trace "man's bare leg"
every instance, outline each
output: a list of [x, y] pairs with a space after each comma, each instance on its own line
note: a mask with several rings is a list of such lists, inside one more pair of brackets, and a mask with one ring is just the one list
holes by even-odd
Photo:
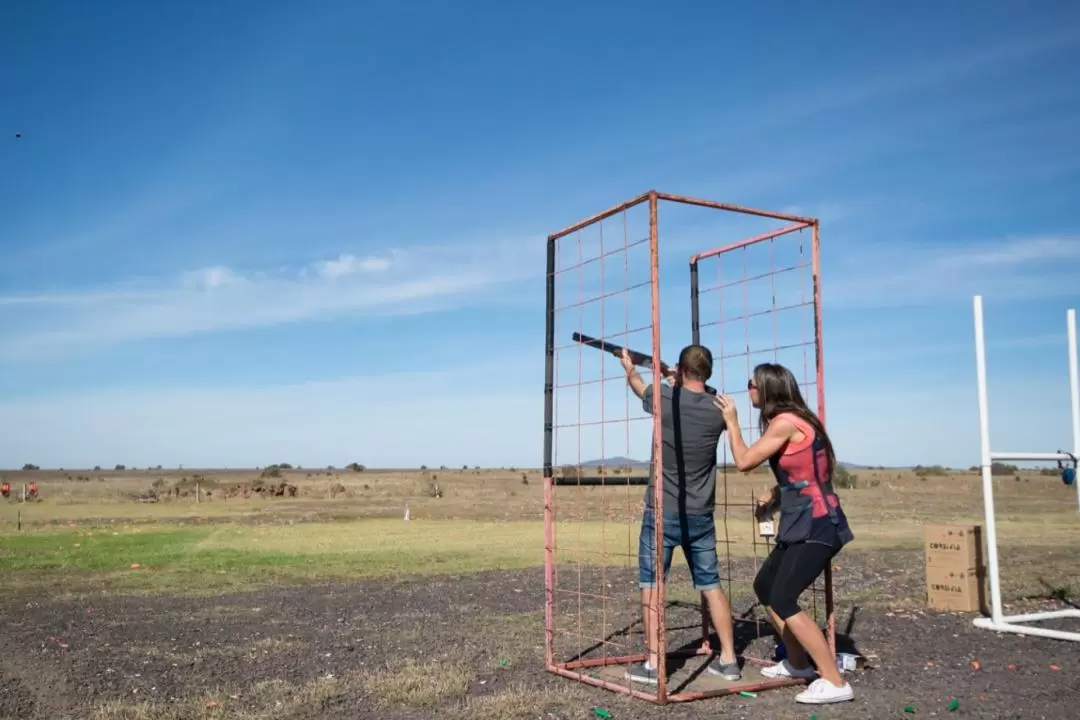
[[650, 606], [657, 593], [655, 589], [649, 588], [642, 588], [642, 608], [649, 668], [659, 668], [659, 633], [655, 610]]
[[719, 639], [721, 645], [720, 660], [726, 664], [736, 662], [736, 657], [734, 641], [733, 619], [729, 600], [719, 587], [701, 592], [706, 601], [710, 619]]

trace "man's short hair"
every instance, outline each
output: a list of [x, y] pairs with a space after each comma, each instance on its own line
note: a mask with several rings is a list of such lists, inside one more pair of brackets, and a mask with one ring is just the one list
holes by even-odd
[[709, 349], [701, 345], [688, 345], [680, 352], [678, 363], [679, 370], [685, 378], [705, 382], [711, 377], [713, 366], [713, 358]]

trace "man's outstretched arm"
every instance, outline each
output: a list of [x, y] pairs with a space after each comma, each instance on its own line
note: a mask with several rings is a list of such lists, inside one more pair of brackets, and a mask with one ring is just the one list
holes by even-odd
[[638, 372], [630, 357], [628, 352], [624, 349], [620, 358], [623, 367], [627, 376], [627, 382], [631, 389], [639, 399], [644, 399], [646, 384]]

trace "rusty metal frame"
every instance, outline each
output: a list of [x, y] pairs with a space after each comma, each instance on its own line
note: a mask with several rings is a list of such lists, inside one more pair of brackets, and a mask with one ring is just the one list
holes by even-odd
[[[699, 261], [802, 230], [807, 229], [811, 230], [811, 265], [816, 397], [817, 407], [816, 412], [824, 426], [826, 422], [826, 410], [823, 356], [820, 269], [820, 221], [816, 218], [795, 216], [757, 211], [748, 211], [754, 214], [792, 221], [789, 225], [694, 255], [690, 258], [692, 342], [700, 344], [699, 282]], [[825, 600], [826, 624], [825, 635], [832, 653], [836, 652], [835, 607], [832, 562], [826, 565], [823, 575]], [[716, 207], [720, 204], [705, 204], [710, 207]], [[747, 212], [744, 208], [737, 212]]]
[[[551, 234], [547, 238], [547, 267], [544, 474], [545, 532], [545, 667], [549, 672], [587, 684], [655, 703], [684, 702], [739, 693], [805, 684], [805, 680], [791, 678], [757, 683], [737, 683], [722, 689], [668, 692], [667, 657], [691, 657], [711, 654], [708, 637], [709, 622], [705, 605], [702, 600], [703, 642], [697, 649], [659, 653], [658, 682], [654, 693], [634, 688], [632, 681], [622, 684], [593, 676], [584, 671], [593, 667], [641, 662], [648, 657], [647, 653], [623, 656], [560, 662], [554, 658], [554, 595], [555, 591], [554, 496], [555, 481], [553, 464], [554, 328], [556, 249], [557, 240], [645, 202], [649, 203], [649, 243], [651, 296], [653, 377], [661, 377], [658, 209], [660, 201], [665, 201], [787, 221], [791, 225], [696, 255], [691, 258], [693, 331], [696, 343], [699, 335], [698, 320], [697, 263], [705, 258], [806, 228], [812, 229], [813, 257], [813, 286], [819, 414], [824, 424], [819, 268], [819, 220], [806, 217], [650, 190]], [[667, 648], [665, 580], [661, 571], [663, 544], [662, 423], [662, 393], [653, 393], [653, 477], [657, 581], [654, 604], [647, 611], [656, 617], [660, 648]], [[829, 644], [835, 654], [835, 621], [832, 604], [832, 569], [829, 565], [825, 573]], [[772, 664], [765, 660], [747, 657], [745, 662], [760, 667]], [[742, 619], [735, 618], [735, 622], [759, 622]]]

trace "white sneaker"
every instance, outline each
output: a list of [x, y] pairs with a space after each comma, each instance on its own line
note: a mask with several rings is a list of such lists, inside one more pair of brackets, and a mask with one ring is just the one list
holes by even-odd
[[764, 668], [760, 671], [763, 676], [770, 678], [792, 678], [809, 679], [814, 677], [817, 673], [813, 667], [809, 667], [802, 669], [795, 669], [786, 659], [775, 665]]
[[812, 704], [824, 704], [848, 701], [854, 699], [854, 693], [849, 683], [845, 682], [843, 686], [838, 687], [823, 678], [813, 681], [806, 690], [796, 695], [795, 699], [797, 703]]

